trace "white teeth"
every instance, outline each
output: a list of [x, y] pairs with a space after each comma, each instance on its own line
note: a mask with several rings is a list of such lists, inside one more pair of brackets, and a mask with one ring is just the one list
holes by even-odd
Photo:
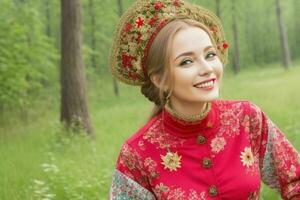
[[196, 86], [196, 87], [200, 88], [213, 86], [214, 82], [215, 81], [208, 81], [210, 82], [203, 83]]

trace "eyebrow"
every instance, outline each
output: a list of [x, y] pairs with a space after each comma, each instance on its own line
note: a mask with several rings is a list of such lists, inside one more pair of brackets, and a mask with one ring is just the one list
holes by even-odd
[[[174, 60], [174, 61], [178, 59], [179, 57], [192, 55], [195, 53], [192, 51], [187, 51], [189, 52], [185, 52], [177, 56]], [[211, 48], [213, 48], [213, 46], [209, 45], [211, 46], [208, 46], [203, 50], [206, 51]]]

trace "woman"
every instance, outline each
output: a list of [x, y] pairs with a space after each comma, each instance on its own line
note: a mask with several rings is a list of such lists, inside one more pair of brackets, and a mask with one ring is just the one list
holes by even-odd
[[122, 17], [117, 29], [113, 46], [111, 52], [111, 60], [112, 72], [119, 80], [132, 85], [140, 85], [142, 93], [151, 101], [155, 103], [155, 108], [149, 121], [124, 143], [118, 158], [113, 178], [110, 195], [110, 199], [188, 199], [192, 200], [197, 199], [259, 199], [260, 184], [261, 180], [271, 187], [277, 189], [283, 199], [300, 199], [300, 156], [273, 122], [256, 106], [247, 101], [217, 100], [223, 72], [227, 59], [227, 45], [221, 25], [217, 17], [206, 9], [179, 0], [151, 1], [140, 0], [133, 4]]

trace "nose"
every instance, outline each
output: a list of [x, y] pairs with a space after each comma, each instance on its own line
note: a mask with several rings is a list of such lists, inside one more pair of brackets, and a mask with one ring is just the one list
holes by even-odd
[[205, 76], [209, 75], [213, 72], [213, 68], [210, 63], [209, 63], [206, 61], [201, 61], [203, 62], [199, 62], [198, 71], [199, 75], [201, 76]]

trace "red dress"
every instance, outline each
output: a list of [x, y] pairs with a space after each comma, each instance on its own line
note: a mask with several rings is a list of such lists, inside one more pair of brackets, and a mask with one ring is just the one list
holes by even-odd
[[110, 199], [139, 199], [152, 200], [157, 199], [180, 200], [206, 200], [211, 199], [234, 200], [259, 199], [261, 180], [270, 187], [276, 189], [281, 195], [283, 199], [300, 199], [300, 158], [299, 154], [273, 122], [256, 106], [246, 101], [233, 101], [217, 100], [212, 102], [212, 106], [207, 116], [199, 122], [188, 122], [178, 119], [165, 110], [151, 120], [124, 143], [117, 161], [110, 193]]

